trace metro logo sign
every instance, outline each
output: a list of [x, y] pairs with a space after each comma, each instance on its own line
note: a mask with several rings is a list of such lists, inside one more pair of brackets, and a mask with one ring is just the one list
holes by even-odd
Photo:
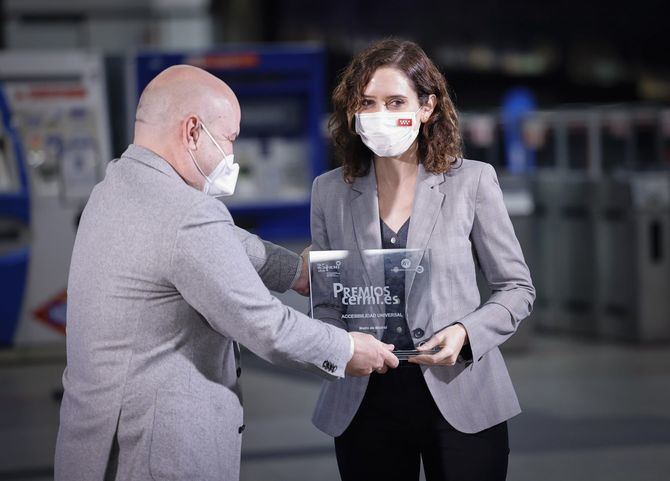
[[403, 119], [398, 119], [397, 122], [397, 126], [402, 127], [411, 127], [413, 123], [411, 118], [407, 118]]
[[40, 307], [32, 312], [36, 319], [44, 323], [59, 332], [65, 335], [66, 327], [67, 291], [63, 291], [46, 302]]

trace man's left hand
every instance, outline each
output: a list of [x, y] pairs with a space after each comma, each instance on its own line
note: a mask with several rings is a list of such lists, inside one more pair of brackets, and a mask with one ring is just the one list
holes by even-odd
[[309, 295], [310, 291], [309, 280], [309, 252], [311, 248], [311, 244], [303, 250], [301, 254], [302, 260], [302, 267], [300, 275], [294, 284], [292, 288], [293, 290], [302, 295], [305, 296]]
[[435, 347], [440, 347], [440, 351], [432, 355], [426, 354], [415, 356], [408, 359], [409, 362], [427, 365], [442, 365], [453, 366], [456, 362], [462, 348], [468, 341], [468, 336], [465, 327], [461, 324], [457, 323], [448, 327], [437, 333], [423, 345], [417, 348], [421, 351], [430, 350]]

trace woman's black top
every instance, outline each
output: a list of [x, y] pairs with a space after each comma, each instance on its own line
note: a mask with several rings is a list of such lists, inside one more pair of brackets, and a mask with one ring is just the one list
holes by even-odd
[[[396, 349], [414, 349], [414, 346], [408, 324], [405, 315], [405, 272], [403, 269], [395, 273], [392, 269], [393, 265], [391, 256], [386, 256], [385, 261], [385, 284], [390, 287], [392, 292], [400, 297], [401, 301], [398, 305], [386, 305], [386, 313], [396, 313], [401, 315], [396, 317], [390, 316], [386, 317], [386, 328], [382, 337], [382, 341], [394, 345]], [[410, 222], [409, 217], [397, 233], [387, 226], [383, 220], [380, 220], [381, 237], [383, 249], [402, 249], [406, 248]]]

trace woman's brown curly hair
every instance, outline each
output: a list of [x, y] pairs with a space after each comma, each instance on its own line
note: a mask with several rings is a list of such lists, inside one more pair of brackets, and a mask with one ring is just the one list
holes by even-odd
[[372, 153], [363, 143], [355, 131], [355, 113], [360, 110], [365, 88], [376, 70], [381, 67], [394, 67], [405, 73], [412, 82], [421, 105], [425, 105], [432, 93], [436, 96], [436, 106], [428, 121], [422, 124], [418, 142], [418, 159], [429, 173], [445, 173], [449, 171], [453, 163], [462, 157], [462, 144], [456, 110], [449, 95], [446, 81], [444, 77], [422, 49], [415, 42], [392, 39], [385, 39], [374, 44], [355, 56], [340, 76], [340, 81], [333, 93], [332, 100], [334, 110], [329, 122], [329, 126], [336, 151], [342, 162], [345, 180], [350, 183], [356, 178], [369, 174]]

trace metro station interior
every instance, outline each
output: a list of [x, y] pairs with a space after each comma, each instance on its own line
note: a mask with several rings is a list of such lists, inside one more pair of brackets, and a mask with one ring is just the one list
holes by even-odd
[[[0, 480], [53, 480], [54, 453], [66, 356], [67, 278], [79, 219], [93, 187], [103, 179], [108, 161], [121, 155], [131, 140], [138, 95], [156, 74], [175, 63], [199, 66], [226, 81], [239, 98], [242, 112], [241, 134], [235, 142], [235, 157], [241, 169], [235, 195], [224, 200], [238, 226], [299, 253], [310, 244], [310, 195], [313, 178], [337, 166], [328, 128], [332, 92], [340, 73], [354, 54], [375, 40], [393, 36], [418, 42], [446, 76], [459, 114], [465, 157], [494, 165], [507, 208], [537, 290], [533, 313], [501, 348], [524, 412], [509, 421], [509, 481], [638, 481], [667, 479], [670, 468], [670, 179], [670, 68], [667, 29], [660, 2], [644, 0], [624, 7], [600, 0], [546, 5], [525, 1], [344, 1], [324, 3], [293, 0], [3, 0], [0, 17]], [[327, 481], [340, 479], [332, 439], [312, 426], [311, 418], [322, 380], [313, 374], [273, 365], [242, 349], [245, 422], [241, 467], [242, 481]], [[306, 314], [310, 298], [291, 292], [276, 297]], [[490, 294], [480, 278], [482, 300]]]

